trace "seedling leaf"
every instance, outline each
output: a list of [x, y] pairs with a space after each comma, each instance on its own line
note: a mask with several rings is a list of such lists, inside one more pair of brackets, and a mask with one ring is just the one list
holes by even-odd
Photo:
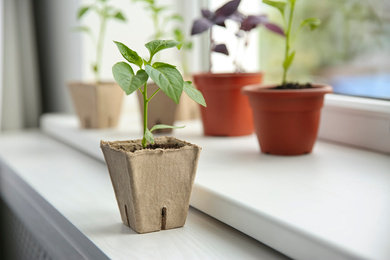
[[285, 6], [286, 8], [286, 3], [284, 2], [277, 1], [263, 0], [263, 4], [264, 3], [271, 6], [276, 8], [281, 12], [282, 16], [284, 16]]
[[124, 58], [131, 63], [136, 65], [141, 68], [143, 64], [143, 59], [134, 51], [129, 48], [125, 45], [119, 42], [114, 41], [115, 44], [117, 45], [118, 49]]
[[145, 135], [144, 137], [147, 141], [148, 142], [152, 144], [156, 143], [154, 141], [154, 137], [150, 130], [147, 128], [145, 130]]
[[146, 65], [145, 68], [146, 72], [149, 76], [161, 89], [168, 96], [178, 105], [183, 89], [183, 85], [184, 81], [179, 71], [175, 68], [170, 65], [166, 66], [161, 65], [154, 69], [151, 65]]
[[148, 79], [148, 77], [147, 73], [143, 70], [139, 70], [135, 76], [133, 70], [130, 65], [124, 62], [118, 62], [113, 66], [112, 70], [114, 78], [118, 83], [121, 88], [125, 91], [126, 95], [130, 95], [131, 94], [138, 89], [144, 84], [145, 84]]
[[113, 17], [119, 20], [126, 21], [126, 20], [122, 13], [118, 11]]
[[152, 132], [159, 129], [180, 129], [186, 127], [184, 126], [173, 126], [161, 124], [157, 124], [159, 125], [154, 125], [150, 130], [150, 132]]
[[295, 51], [294, 51], [291, 53], [290, 54], [283, 64], [283, 67], [286, 71], [291, 65], [295, 55]]
[[77, 15], [77, 19], [80, 19], [83, 15], [84, 17], [84, 15], [90, 8], [90, 6], [83, 6], [85, 7], [81, 7], [78, 12]]
[[308, 18], [302, 21], [300, 26], [302, 27], [307, 26], [309, 26], [311, 30], [314, 30], [320, 26], [321, 22], [318, 18]]
[[193, 86], [191, 81], [186, 81], [185, 83], [184, 81], [183, 89], [186, 94], [193, 100], [199, 104], [205, 107], [207, 107], [206, 102], [201, 92], [198, 90]]
[[179, 47], [177, 48], [180, 49], [180, 42], [173, 40], [153, 40], [153, 41], [146, 43], [145, 46], [149, 51], [151, 56], [152, 57], [157, 53], [162, 50], [175, 47]]

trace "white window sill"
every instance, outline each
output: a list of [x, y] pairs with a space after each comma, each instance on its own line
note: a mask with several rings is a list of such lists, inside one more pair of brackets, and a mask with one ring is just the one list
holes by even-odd
[[[390, 161], [387, 155], [321, 141], [317, 142], [312, 154], [294, 157], [280, 157], [260, 154], [255, 135], [233, 138], [215, 138], [202, 136], [201, 123], [197, 121], [188, 123], [186, 128], [174, 132], [175, 136], [203, 147], [191, 202], [192, 206], [224, 222], [281, 252], [295, 259], [385, 259], [390, 258], [390, 250], [387, 245], [390, 240], [390, 210], [388, 206], [390, 199]], [[121, 121], [124, 128], [116, 130], [79, 130], [76, 118], [69, 116], [47, 115], [42, 118], [41, 126], [44, 132], [103, 161], [99, 145], [100, 140], [131, 139], [140, 138], [139, 118]]]
[[319, 138], [342, 143], [385, 153], [390, 154], [390, 101], [379, 100], [346, 96], [333, 94], [331, 95], [326, 95], [324, 108], [322, 112], [321, 125], [319, 132]]
[[14, 225], [12, 236], [15, 247], [10, 249], [25, 251], [25, 256], [33, 254], [37, 244], [47, 253], [47, 257], [54, 259], [90, 260], [109, 259], [182, 259], [188, 260], [207, 259], [252, 259], [283, 260], [287, 257], [242, 233], [191, 207], [188, 213], [186, 225], [182, 228], [139, 235], [122, 223], [107, 169], [105, 164], [87, 155], [69, 147], [38, 131], [26, 131], [17, 133], [7, 133], [0, 135], [0, 197], [27, 229], [29, 234], [23, 233], [21, 227]]

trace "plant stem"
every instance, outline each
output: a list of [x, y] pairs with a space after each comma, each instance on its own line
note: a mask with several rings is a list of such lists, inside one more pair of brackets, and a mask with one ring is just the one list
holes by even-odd
[[102, 12], [102, 16], [100, 22], [100, 27], [98, 37], [97, 47], [96, 58], [96, 63], [95, 65], [96, 67], [94, 71], [95, 71], [95, 79], [97, 83], [100, 83], [101, 81], [100, 76], [100, 72], [102, 60], [102, 54], [104, 42], [104, 37], [106, 29], [107, 18], [106, 11], [106, 7], [103, 7], [101, 11]]
[[145, 149], [147, 145], [146, 135], [147, 127], [148, 127], [147, 123], [148, 105], [148, 101], [149, 103], [147, 96], [147, 83], [145, 83], [144, 87], [144, 91], [142, 92], [143, 96], [143, 103], [144, 107], [143, 120], [144, 124], [142, 144], [143, 148]]
[[[290, 7], [289, 20], [287, 26], [286, 39], [285, 56], [284, 63], [282, 64], [286, 64], [290, 54], [290, 39], [292, 23], [293, 19], [293, 15], [295, 7], [295, 0], [291, 0], [293, 1], [290, 1], [291, 6]], [[290, 66], [287, 66], [283, 65], [283, 72], [282, 85], [285, 85], [286, 82], [287, 72]]]
[[212, 50], [214, 47], [214, 42], [213, 37], [212, 28], [208, 29], [210, 30], [210, 36], [209, 34], [210, 42], [209, 57], [208, 56], [209, 60], [209, 68], [208, 72], [211, 73], [212, 65]]

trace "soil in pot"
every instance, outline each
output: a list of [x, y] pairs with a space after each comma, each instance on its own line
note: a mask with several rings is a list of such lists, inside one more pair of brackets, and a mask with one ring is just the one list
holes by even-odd
[[139, 233], [144, 233], [181, 227], [185, 224], [193, 185], [201, 148], [195, 145], [170, 137], [155, 137], [156, 144], [151, 146], [147, 149], [142, 149], [141, 140], [107, 142], [101, 141], [101, 146], [108, 168], [123, 223]]

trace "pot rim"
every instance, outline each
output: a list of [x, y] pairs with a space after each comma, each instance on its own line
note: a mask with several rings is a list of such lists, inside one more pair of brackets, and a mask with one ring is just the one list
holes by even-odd
[[137, 149], [133, 151], [124, 150], [120, 148], [120, 146], [135, 147], [142, 147], [142, 139], [122, 140], [111, 141], [107, 141], [101, 140], [100, 145], [101, 148], [106, 147], [112, 150], [122, 153], [127, 154], [130, 156], [136, 156], [146, 154], [159, 154], [164, 153], [175, 152], [184, 150], [189, 149], [194, 149], [201, 150], [202, 148], [197, 145], [177, 138], [172, 136], [159, 136], [154, 138], [156, 142], [176, 142], [181, 144], [182, 146], [177, 148], [165, 149], [160, 148], [152, 149]]
[[293, 95], [298, 93], [301, 94], [323, 94], [332, 93], [333, 89], [330, 85], [326, 84], [318, 83], [314, 83], [316, 84], [312, 84], [313, 88], [299, 89], [288, 89], [284, 90], [278, 89], [271, 89], [273, 88], [279, 85], [280, 84], [257, 84], [249, 85], [245, 86], [242, 90], [242, 93], [246, 95]]

